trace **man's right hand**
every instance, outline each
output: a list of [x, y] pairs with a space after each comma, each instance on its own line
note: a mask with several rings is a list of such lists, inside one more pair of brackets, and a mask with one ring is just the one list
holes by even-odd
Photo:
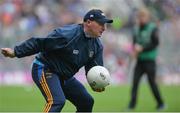
[[10, 48], [1, 48], [1, 53], [6, 57], [14, 58], [15, 56], [14, 50]]

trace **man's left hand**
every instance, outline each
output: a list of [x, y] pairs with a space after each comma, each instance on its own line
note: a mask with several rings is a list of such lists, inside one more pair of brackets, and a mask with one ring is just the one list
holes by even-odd
[[105, 88], [95, 88], [91, 87], [93, 91], [97, 92], [101, 92], [105, 91]]

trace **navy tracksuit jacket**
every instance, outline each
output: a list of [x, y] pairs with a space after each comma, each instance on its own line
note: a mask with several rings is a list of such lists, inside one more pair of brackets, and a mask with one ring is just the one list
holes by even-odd
[[32, 55], [38, 53], [35, 58], [32, 69], [32, 73], [33, 79], [41, 91], [47, 102], [44, 111], [46, 112], [61, 111], [62, 108], [66, 99], [70, 100], [76, 107], [77, 111], [82, 111], [80, 112], [86, 111], [91, 112], [93, 105], [93, 99], [86, 90], [82, 84], [73, 77], [73, 76], [81, 67], [85, 66], [86, 74], [90, 68], [96, 65], [103, 65], [103, 47], [99, 39], [100, 38], [94, 38], [86, 37], [83, 29], [83, 25], [79, 24], [72, 24], [74, 25], [69, 25], [62, 27], [56, 29], [45, 38], [31, 38], [19, 45], [14, 48], [15, 55], [19, 58]]
[[20, 45], [15, 47], [14, 50], [15, 50], [15, 54], [18, 58], [31, 55], [34, 54], [38, 53], [40, 54], [35, 57], [39, 60], [48, 66], [53, 72], [58, 74], [64, 77], [65, 78], [69, 78], [73, 76], [82, 66], [85, 66], [86, 72], [93, 66], [96, 65], [103, 65], [103, 61], [102, 56], [103, 47], [99, 39], [97, 38], [86, 38], [83, 30], [83, 26], [79, 24], [73, 24], [75, 25], [70, 25], [59, 28], [56, 29], [45, 38], [31, 38]]

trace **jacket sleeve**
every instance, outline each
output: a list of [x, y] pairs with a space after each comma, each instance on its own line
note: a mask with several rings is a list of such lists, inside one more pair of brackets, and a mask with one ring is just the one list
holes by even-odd
[[85, 72], [87, 76], [88, 71], [94, 66], [101, 65], [99, 66], [103, 66], [103, 49], [104, 48], [100, 49], [100, 51], [96, 54], [92, 60], [85, 65]]
[[51, 51], [56, 49], [60, 49], [64, 47], [66, 45], [67, 41], [67, 39], [65, 38], [59, 33], [55, 30], [53, 32], [49, 34], [46, 38], [39, 38], [33, 37], [23, 42], [19, 45], [14, 47], [14, 50], [16, 57], [20, 58], [23, 57], [28, 56], [41, 52], [46, 52]]
[[159, 29], [155, 28], [152, 33], [151, 38], [151, 43], [147, 44], [143, 49], [143, 51], [150, 51], [155, 48], [159, 45], [159, 41], [158, 30]]

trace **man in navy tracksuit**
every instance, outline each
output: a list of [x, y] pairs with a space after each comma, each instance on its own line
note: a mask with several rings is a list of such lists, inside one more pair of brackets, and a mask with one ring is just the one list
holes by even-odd
[[[100, 10], [94, 9], [91, 10], [85, 15], [83, 24], [79, 24], [69, 25], [62, 27], [58, 28], [53, 31], [45, 38], [38, 38], [34, 37], [29, 39], [17, 46], [13, 49], [9, 48], [1, 48], [1, 51], [4, 56], [12, 58], [17, 57], [19, 58], [39, 53], [36, 56], [32, 66], [32, 77], [34, 81], [39, 88], [47, 102], [44, 109], [44, 112], [60, 112], [65, 104], [65, 100], [67, 99], [71, 102], [76, 106], [77, 112], [91, 112], [93, 107], [94, 102], [93, 98], [87, 91], [83, 85], [77, 80], [73, 76], [81, 67], [85, 66], [86, 75], [90, 68], [96, 65], [103, 65], [103, 47], [98, 37], [100, 37], [105, 29], [105, 23], [112, 23], [112, 19], [107, 19], [103, 12]], [[91, 88], [95, 91], [100, 92], [105, 90], [103, 89], [97, 89]]]

